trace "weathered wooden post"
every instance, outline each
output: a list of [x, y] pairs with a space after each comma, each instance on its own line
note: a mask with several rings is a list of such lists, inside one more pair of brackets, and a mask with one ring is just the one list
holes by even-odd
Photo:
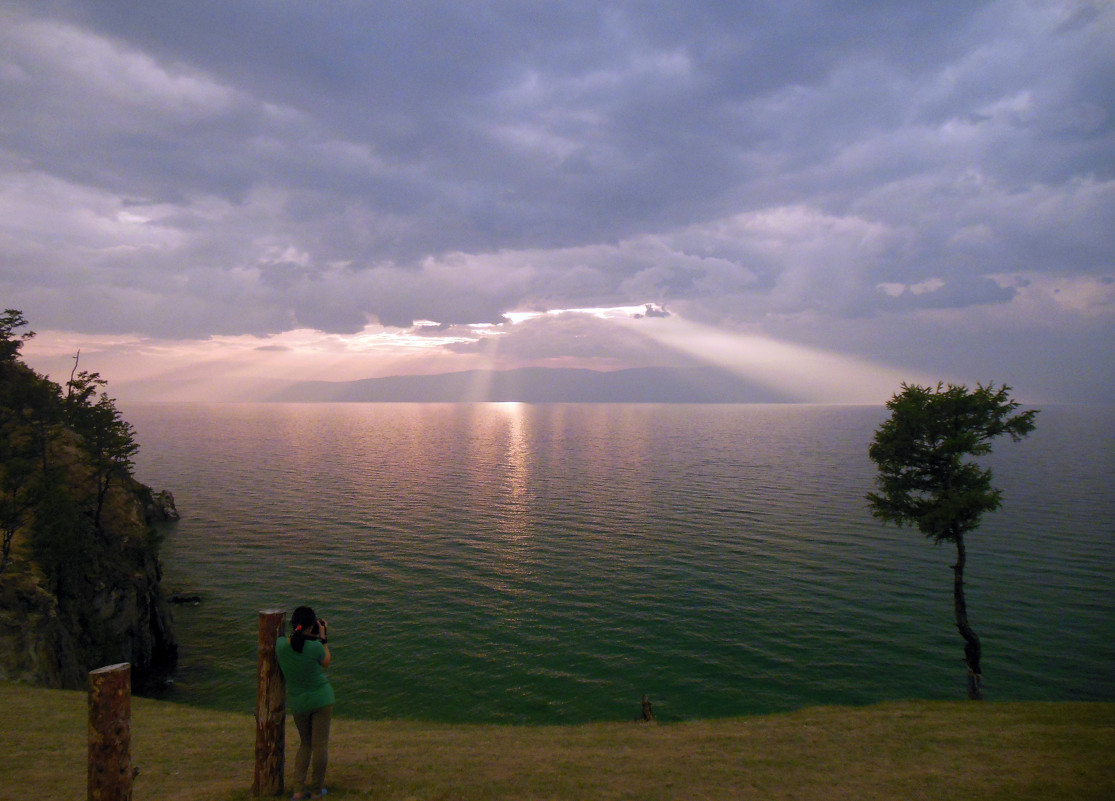
[[122, 663], [99, 668], [89, 673], [88, 779], [87, 784], [88, 801], [131, 801], [133, 780], [136, 772], [132, 768], [130, 750], [130, 663]]
[[284, 790], [285, 723], [285, 681], [280, 670], [275, 651], [276, 641], [283, 633], [285, 622], [285, 612], [276, 610], [265, 610], [259, 612], [259, 640], [257, 656], [258, 673], [256, 719], [255, 765], [252, 795], [282, 795]]

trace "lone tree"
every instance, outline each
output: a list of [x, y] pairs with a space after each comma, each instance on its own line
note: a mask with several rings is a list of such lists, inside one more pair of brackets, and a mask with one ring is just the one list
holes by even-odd
[[1001, 491], [991, 486], [992, 473], [970, 459], [990, 453], [992, 440], [1006, 433], [1016, 442], [1033, 431], [1037, 410], [1015, 413], [1021, 404], [1009, 398], [1010, 386], [978, 385], [974, 391], [962, 386], [938, 384], [936, 388], [905, 384], [886, 404], [892, 416], [878, 427], [868, 453], [880, 471], [876, 480], [878, 491], [866, 495], [873, 517], [901, 526], [914, 526], [936, 543], [953, 542], [958, 550], [954, 570], [954, 609], [957, 628], [965, 643], [965, 658], [968, 668], [968, 698], [981, 700], [981, 645], [968, 620], [963, 583], [966, 556], [965, 535], [979, 526], [982, 515], [1001, 506]]

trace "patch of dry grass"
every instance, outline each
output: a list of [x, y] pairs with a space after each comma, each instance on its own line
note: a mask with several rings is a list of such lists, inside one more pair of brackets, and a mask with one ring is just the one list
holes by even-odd
[[[498, 799], [1021, 799], [1115, 799], [1115, 704], [901, 702], [862, 708], [813, 708], [782, 715], [658, 725], [619, 723], [548, 727], [473, 726], [335, 719], [328, 782], [331, 799], [493, 800]], [[133, 698], [133, 762], [142, 769], [134, 789], [135, 800], [244, 801], [250, 797], [255, 724], [251, 715], [218, 712]], [[0, 683], [0, 702], [8, 717], [1, 735], [0, 800], [79, 798], [85, 795], [86, 743], [86, 694]], [[298, 741], [292, 723], [288, 723], [288, 768]]]

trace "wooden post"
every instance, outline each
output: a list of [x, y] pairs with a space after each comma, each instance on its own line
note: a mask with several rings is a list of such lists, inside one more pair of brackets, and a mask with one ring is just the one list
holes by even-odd
[[259, 640], [257, 656], [258, 671], [256, 723], [255, 765], [252, 792], [255, 796], [272, 795], [282, 795], [284, 791], [285, 723], [285, 680], [280, 670], [275, 649], [277, 638], [283, 634], [285, 623], [285, 612], [276, 610], [265, 610], [259, 612]]
[[130, 750], [130, 663], [122, 663], [100, 668], [89, 673], [88, 709], [89, 713], [88, 748], [88, 778], [87, 783], [88, 801], [131, 801], [133, 780], [136, 772], [132, 768]]

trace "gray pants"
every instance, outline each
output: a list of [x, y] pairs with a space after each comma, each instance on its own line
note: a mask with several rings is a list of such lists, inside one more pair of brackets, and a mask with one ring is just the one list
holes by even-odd
[[[333, 705], [329, 705], [306, 713], [294, 714], [294, 720], [300, 736], [300, 743], [295, 762], [294, 784], [296, 792], [302, 792], [308, 789], [313, 794], [319, 794], [323, 785], [328, 759], [328, 744]], [[312, 761], [312, 771], [310, 784], [306, 785], [306, 777]]]

